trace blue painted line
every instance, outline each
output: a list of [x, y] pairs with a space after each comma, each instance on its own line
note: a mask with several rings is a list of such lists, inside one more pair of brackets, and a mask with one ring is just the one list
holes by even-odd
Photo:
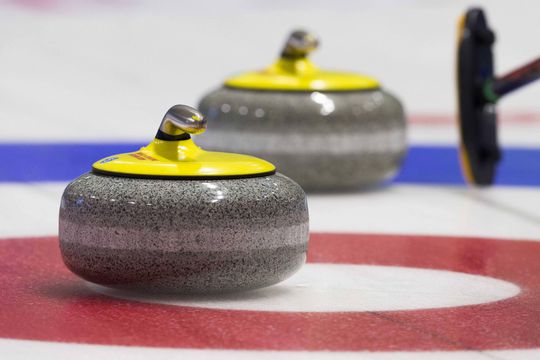
[[0, 144], [0, 182], [33, 182], [56, 181], [69, 181], [90, 170], [93, 163], [98, 160], [113, 154], [130, 152], [140, 148], [142, 144], [127, 143], [121, 144], [97, 143], [81, 143], [20, 144]]
[[[143, 143], [124, 143], [120, 144], [102, 143], [53, 143], [49, 144], [21, 143], [5, 144], [0, 144], [0, 182], [33, 182], [56, 181], [69, 181], [90, 170], [91, 164], [100, 159], [113, 154], [134, 151], [144, 145]], [[409, 150], [401, 171], [393, 182], [400, 183], [439, 184], [464, 184], [460, 170], [457, 148], [448, 146], [412, 146]], [[500, 164], [496, 184], [516, 186], [540, 186], [540, 148], [508, 148], [503, 150], [503, 159]]]
[[[462, 177], [457, 148], [448, 146], [413, 146], [409, 150], [401, 171], [394, 181], [400, 183], [445, 184], [466, 184]], [[497, 170], [496, 185], [521, 186], [540, 186], [540, 148], [504, 148], [502, 158]]]

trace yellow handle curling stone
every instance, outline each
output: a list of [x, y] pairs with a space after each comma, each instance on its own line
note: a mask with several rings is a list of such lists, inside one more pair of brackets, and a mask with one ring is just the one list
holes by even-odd
[[131, 153], [110, 156], [94, 163], [92, 171], [81, 176], [68, 185], [63, 194], [60, 210], [60, 248], [65, 263], [70, 270], [86, 280], [109, 287], [147, 292], [176, 293], [214, 293], [247, 290], [267, 286], [283, 280], [298, 270], [305, 260], [308, 238], [308, 212], [305, 194], [298, 184], [276, 172], [272, 164], [250, 156], [206, 151], [196, 145], [189, 135], [203, 132], [207, 124], [201, 113], [190, 107], [178, 105], [171, 108], [164, 117], [155, 138], [149, 145]]
[[199, 107], [208, 120], [211, 131], [200, 138], [200, 143], [211, 150], [236, 152], [253, 155], [274, 163], [283, 173], [299, 183], [306, 190], [325, 191], [353, 189], [371, 187], [392, 178], [399, 169], [407, 149], [405, 116], [403, 108], [398, 99], [382, 88], [378, 81], [368, 76], [347, 72], [321, 70], [309, 59], [309, 55], [320, 43], [315, 36], [304, 31], [295, 31], [289, 37], [277, 61], [265, 69], [240, 74], [227, 79], [221, 87], [205, 96], [200, 102]]

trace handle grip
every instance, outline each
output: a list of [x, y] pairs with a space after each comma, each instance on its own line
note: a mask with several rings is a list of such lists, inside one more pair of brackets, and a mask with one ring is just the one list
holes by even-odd
[[202, 114], [196, 109], [186, 105], [175, 105], [169, 109], [163, 118], [158, 131], [156, 138], [163, 140], [182, 140], [189, 139], [191, 134], [199, 134], [205, 131], [207, 126], [207, 121]]
[[296, 59], [305, 57], [319, 46], [319, 39], [313, 34], [307, 32], [303, 30], [296, 30], [291, 33], [282, 51], [281, 56], [283, 58], [291, 58]]

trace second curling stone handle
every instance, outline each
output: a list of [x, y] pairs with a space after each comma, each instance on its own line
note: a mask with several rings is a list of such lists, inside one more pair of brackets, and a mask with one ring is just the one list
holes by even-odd
[[317, 48], [319, 44], [319, 40], [314, 34], [307, 32], [303, 30], [296, 30], [291, 33], [282, 51], [281, 56], [282, 58], [291, 59], [299, 59], [307, 57], [307, 55]]

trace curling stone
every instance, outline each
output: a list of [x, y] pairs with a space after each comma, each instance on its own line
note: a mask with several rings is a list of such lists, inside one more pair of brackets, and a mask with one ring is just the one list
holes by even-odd
[[201, 136], [200, 143], [208, 148], [219, 151], [230, 151], [254, 155], [276, 164], [280, 171], [300, 184], [305, 190], [341, 190], [372, 186], [391, 178], [397, 173], [406, 152], [406, 122], [403, 108], [398, 99], [382, 89], [378, 81], [370, 77], [352, 73], [325, 71], [318, 68], [307, 57], [318, 45], [318, 40], [312, 35], [303, 31], [295, 31], [290, 36], [277, 62], [262, 71], [250, 72], [229, 78], [221, 87], [205, 96], [198, 106], [206, 116], [211, 131]]
[[282, 281], [298, 270], [305, 261], [308, 238], [308, 212], [305, 194], [298, 184], [275, 171], [274, 164], [246, 155], [204, 151], [195, 144], [189, 135], [203, 132], [207, 123], [198, 111], [186, 106], [178, 105], [171, 108], [164, 117], [155, 138], [149, 145], [134, 152], [107, 157], [93, 164], [92, 171], [81, 176], [68, 185], [63, 194], [60, 209], [59, 231], [60, 247], [64, 262], [71, 271], [90, 282], [116, 288], [165, 293], [211, 293], [247, 290], [266, 286]]

